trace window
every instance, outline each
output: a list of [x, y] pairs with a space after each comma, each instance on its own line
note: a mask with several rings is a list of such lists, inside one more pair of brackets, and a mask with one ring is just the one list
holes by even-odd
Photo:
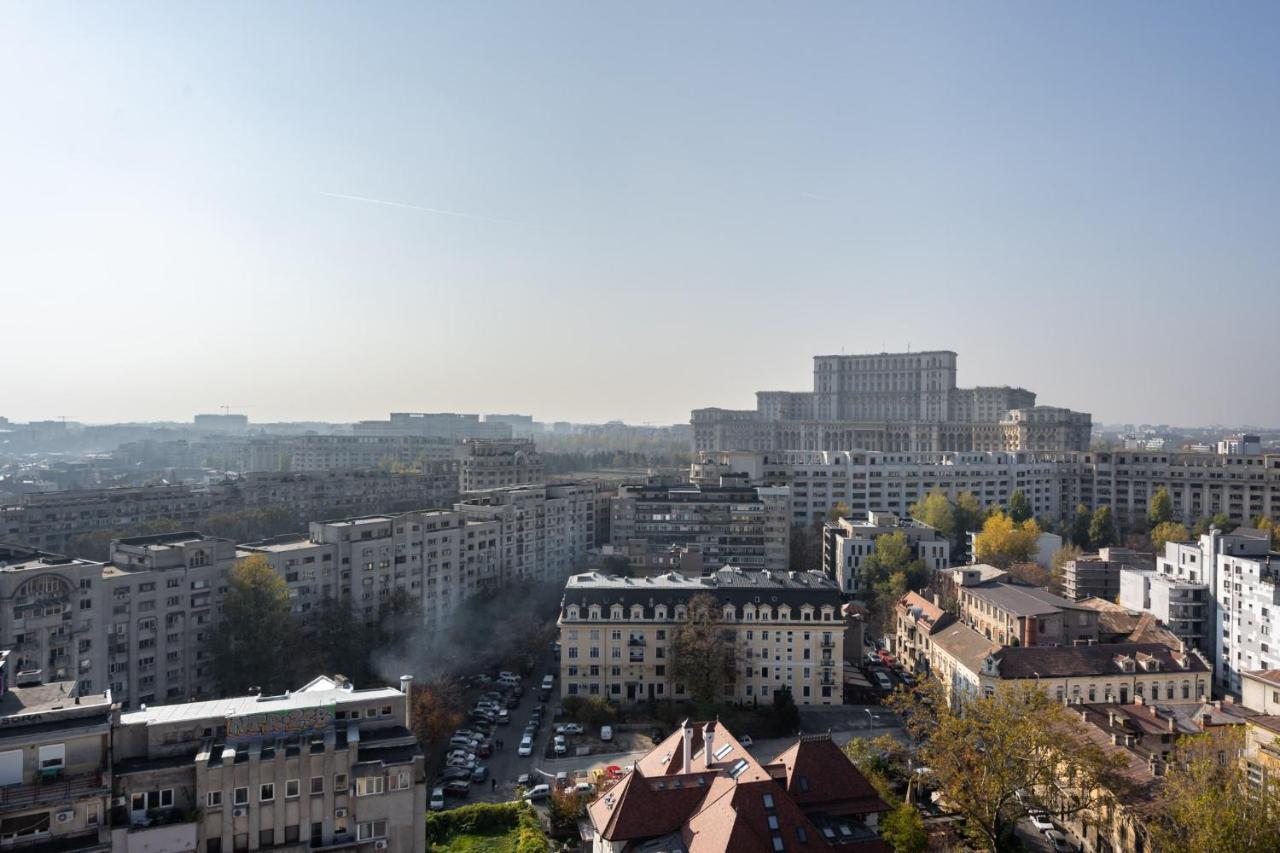
[[364, 796], [382, 794], [384, 791], [384, 776], [375, 776], [361, 777], [356, 780], [356, 796]]
[[221, 838], [219, 837], [207, 839], [206, 846], [206, 853], [221, 853], [222, 848], [221, 843]]
[[218, 790], [212, 790], [207, 792], [206, 799], [206, 805], [210, 808], [220, 808], [222, 804], [222, 791]]
[[233, 803], [236, 805], [244, 805], [248, 803], [248, 787], [236, 787], [233, 792]]
[[265, 783], [260, 786], [260, 793], [259, 802], [270, 802], [274, 800], [274, 783]]
[[261, 847], [269, 847], [274, 846], [274, 829], [272, 828], [260, 830], [259, 845]]
[[404, 790], [411, 787], [411, 775], [409, 771], [399, 771], [388, 776], [387, 787], [388, 790]]
[[384, 820], [374, 820], [376, 821], [363, 822], [357, 824], [357, 840], [361, 840], [385, 837], [386, 835], [387, 822]]
[[310, 793], [314, 795], [324, 794], [324, 777], [320, 776], [315, 776], [311, 777], [310, 788]]
[[334, 785], [335, 793], [341, 793], [347, 790], [348, 787], [347, 774], [341, 773], [339, 774], [335, 774], [334, 781]]
[[300, 794], [300, 780], [296, 779], [291, 779], [286, 781], [286, 798], [292, 799], [298, 797]]

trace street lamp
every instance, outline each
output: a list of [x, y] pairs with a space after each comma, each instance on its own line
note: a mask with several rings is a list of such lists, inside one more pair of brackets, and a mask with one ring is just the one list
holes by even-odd
[[868, 708], [864, 708], [864, 713], [866, 713], [868, 717], [867, 730], [873, 728], [874, 724], [878, 722], [880, 718], [879, 715], [875, 714]]

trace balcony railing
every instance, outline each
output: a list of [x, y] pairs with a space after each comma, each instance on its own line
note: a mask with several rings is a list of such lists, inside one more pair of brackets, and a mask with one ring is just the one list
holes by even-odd
[[97, 773], [66, 775], [44, 781], [40, 781], [30, 784], [11, 785], [0, 788], [0, 808], [26, 807], [56, 801], [73, 801], [105, 788], [102, 775]]

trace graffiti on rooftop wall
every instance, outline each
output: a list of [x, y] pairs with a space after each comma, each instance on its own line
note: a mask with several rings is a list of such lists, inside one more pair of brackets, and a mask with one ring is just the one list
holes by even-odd
[[258, 713], [228, 718], [227, 738], [270, 738], [296, 736], [316, 733], [332, 726], [335, 718], [335, 705], [328, 705]]

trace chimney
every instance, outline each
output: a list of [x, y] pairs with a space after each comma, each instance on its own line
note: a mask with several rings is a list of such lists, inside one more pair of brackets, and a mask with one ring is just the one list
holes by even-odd
[[704, 726], [703, 730], [704, 742], [704, 751], [705, 765], [707, 769], [711, 769], [714, 756], [714, 721], [708, 721]]
[[1211, 713], [1205, 713], [1200, 715], [1200, 725], [1203, 731], [1211, 727], [1213, 718]]
[[1176, 732], [1176, 721], [1175, 717], [1171, 714], [1168, 719], [1168, 731], [1172, 733], [1172, 732]]
[[404, 724], [406, 728], [411, 728], [412, 703], [411, 690], [411, 686], [414, 676], [406, 674], [401, 676], [400, 681], [400, 691], [406, 696], [405, 705]]
[[1134, 697], [1133, 702], [1136, 706], [1145, 706], [1145, 700], [1143, 696], [1139, 694]]
[[687, 718], [682, 724], [683, 744], [683, 772], [691, 772], [692, 768], [692, 741], [693, 729]]

